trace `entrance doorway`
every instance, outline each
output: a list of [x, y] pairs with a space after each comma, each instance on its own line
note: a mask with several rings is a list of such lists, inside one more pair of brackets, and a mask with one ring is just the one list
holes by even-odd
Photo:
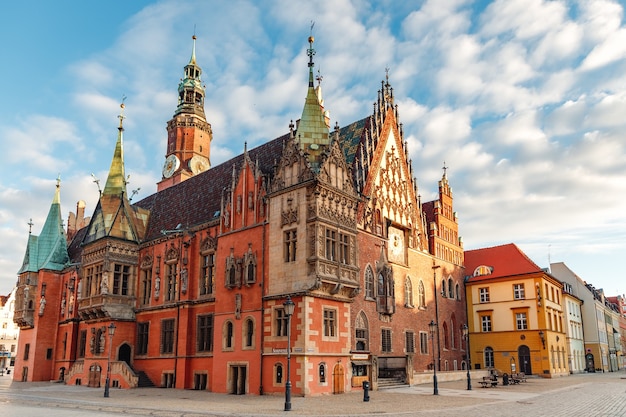
[[595, 372], [595, 365], [594, 356], [592, 353], [588, 353], [585, 357], [586, 361], [586, 368], [587, 372]]
[[230, 394], [242, 395], [246, 394], [246, 388], [247, 380], [246, 382], [247, 374], [247, 367], [244, 365], [230, 365], [231, 383]]
[[[131, 348], [129, 344], [128, 343], [124, 343], [119, 347], [118, 354], [118, 360], [121, 361], [126, 362], [129, 367], [131, 367]], [[113, 357], [112, 360], [114, 360]]]
[[521, 345], [518, 349], [518, 363], [520, 372], [524, 372], [527, 376], [532, 374], [531, 360], [530, 351], [529, 347], [525, 345]]
[[100, 366], [96, 364], [92, 364], [89, 369], [88, 384], [89, 387], [93, 387], [97, 388], [100, 387], [101, 373], [101, 368]]
[[344, 393], [344, 367], [340, 364], [336, 364], [333, 371], [333, 394], [339, 394]]

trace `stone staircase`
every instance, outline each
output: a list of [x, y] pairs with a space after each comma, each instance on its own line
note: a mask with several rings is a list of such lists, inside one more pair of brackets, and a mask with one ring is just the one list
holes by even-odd
[[155, 385], [150, 379], [144, 371], [135, 371], [136, 375], [138, 376], [138, 380], [137, 387], [140, 388], [144, 388], [155, 387]]
[[381, 390], [409, 386], [406, 382], [404, 377], [396, 377], [382, 378], [378, 377], [378, 390]]

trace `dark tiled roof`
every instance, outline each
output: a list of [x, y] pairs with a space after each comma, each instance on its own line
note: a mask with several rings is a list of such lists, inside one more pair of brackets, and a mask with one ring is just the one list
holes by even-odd
[[85, 226], [76, 232], [73, 238], [68, 247], [68, 252], [70, 259], [70, 263], [77, 263], [81, 262], [82, 248], [82, 242], [88, 230], [88, 226]]
[[[175, 229], [179, 223], [184, 229], [219, 219], [216, 214], [221, 208], [222, 191], [231, 187], [232, 179], [233, 165], [237, 175], [243, 163], [244, 156], [241, 154], [236, 157], [182, 182], [152, 195], [136, 203], [137, 206], [150, 210], [150, 218], [145, 241], [154, 239], [162, 235], [160, 231]], [[283, 144], [288, 137], [288, 133], [247, 152], [252, 162], [258, 161], [260, 170], [266, 174], [271, 174], [282, 153]]]
[[[180, 223], [183, 228], [188, 228], [218, 219], [221, 207], [222, 191], [231, 187], [232, 179], [233, 165], [238, 175], [243, 162], [243, 153], [234, 158], [186, 180], [143, 199], [134, 205], [150, 210], [150, 217], [145, 242], [162, 236], [161, 230], [174, 230]], [[268, 175], [273, 175], [275, 165], [281, 157], [284, 144], [290, 135], [286, 134], [248, 151], [248, 155], [252, 162], [258, 161], [261, 172]], [[363, 132], [369, 122], [369, 116], [340, 129], [339, 140], [348, 164], [352, 165], [360, 143]]]
[[352, 165], [357, 154], [364, 130], [369, 124], [370, 116], [341, 128], [339, 132], [340, 144], [346, 158], [348, 165]]

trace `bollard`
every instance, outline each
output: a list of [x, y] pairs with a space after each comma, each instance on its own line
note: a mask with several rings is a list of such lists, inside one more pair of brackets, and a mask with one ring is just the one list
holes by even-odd
[[369, 402], [370, 397], [369, 396], [369, 392], [370, 386], [369, 381], [363, 381], [362, 385], [363, 389], [363, 401], [365, 402]]

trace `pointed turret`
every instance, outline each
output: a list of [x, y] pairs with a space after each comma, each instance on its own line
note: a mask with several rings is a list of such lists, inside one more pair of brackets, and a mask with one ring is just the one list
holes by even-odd
[[41, 233], [39, 236], [29, 235], [29, 239], [26, 252], [22, 266], [18, 273], [29, 272], [37, 272], [42, 269], [47, 269], [57, 271], [62, 270], [69, 261], [67, 249], [67, 242], [62, 222], [60, 202], [60, 178], [58, 178], [54, 197]]
[[314, 67], [313, 56], [316, 54], [313, 48], [314, 36], [308, 37], [309, 47], [307, 51], [309, 58], [309, 79], [307, 95], [301, 118], [298, 123], [297, 127], [296, 138], [303, 150], [309, 154], [309, 160], [314, 168], [319, 164], [320, 156], [329, 144], [330, 140], [329, 133], [329, 126], [327, 125], [325, 112], [323, 106], [323, 101], [321, 95], [321, 88], [315, 89], [313, 71]]
[[112, 160], [106, 183], [99, 200], [89, 225], [87, 233], [83, 240], [84, 244], [109, 236], [137, 242], [143, 238], [148, 220], [149, 211], [131, 206], [126, 189], [127, 181], [125, 174], [123, 151], [123, 123], [125, 106], [122, 102], [119, 118], [118, 135]]
[[178, 86], [178, 104], [173, 117], [167, 124], [168, 136], [165, 161], [162, 172], [163, 178], [158, 184], [158, 191], [162, 190], [181, 182], [194, 175], [200, 174], [210, 168], [210, 146], [212, 139], [212, 132], [211, 125], [207, 122], [204, 109], [205, 89], [201, 79], [202, 69], [196, 64], [196, 38], [194, 34], [193, 39], [192, 55], [189, 62], [184, 68], [184, 75]]
[[126, 195], [126, 181], [124, 169], [123, 146], [123, 119], [125, 118], [123, 114], [125, 106], [123, 102], [120, 106], [121, 109], [119, 117], [118, 135], [115, 148], [106, 183], [102, 194], [105, 195], [116, 195], [114, 196]]

